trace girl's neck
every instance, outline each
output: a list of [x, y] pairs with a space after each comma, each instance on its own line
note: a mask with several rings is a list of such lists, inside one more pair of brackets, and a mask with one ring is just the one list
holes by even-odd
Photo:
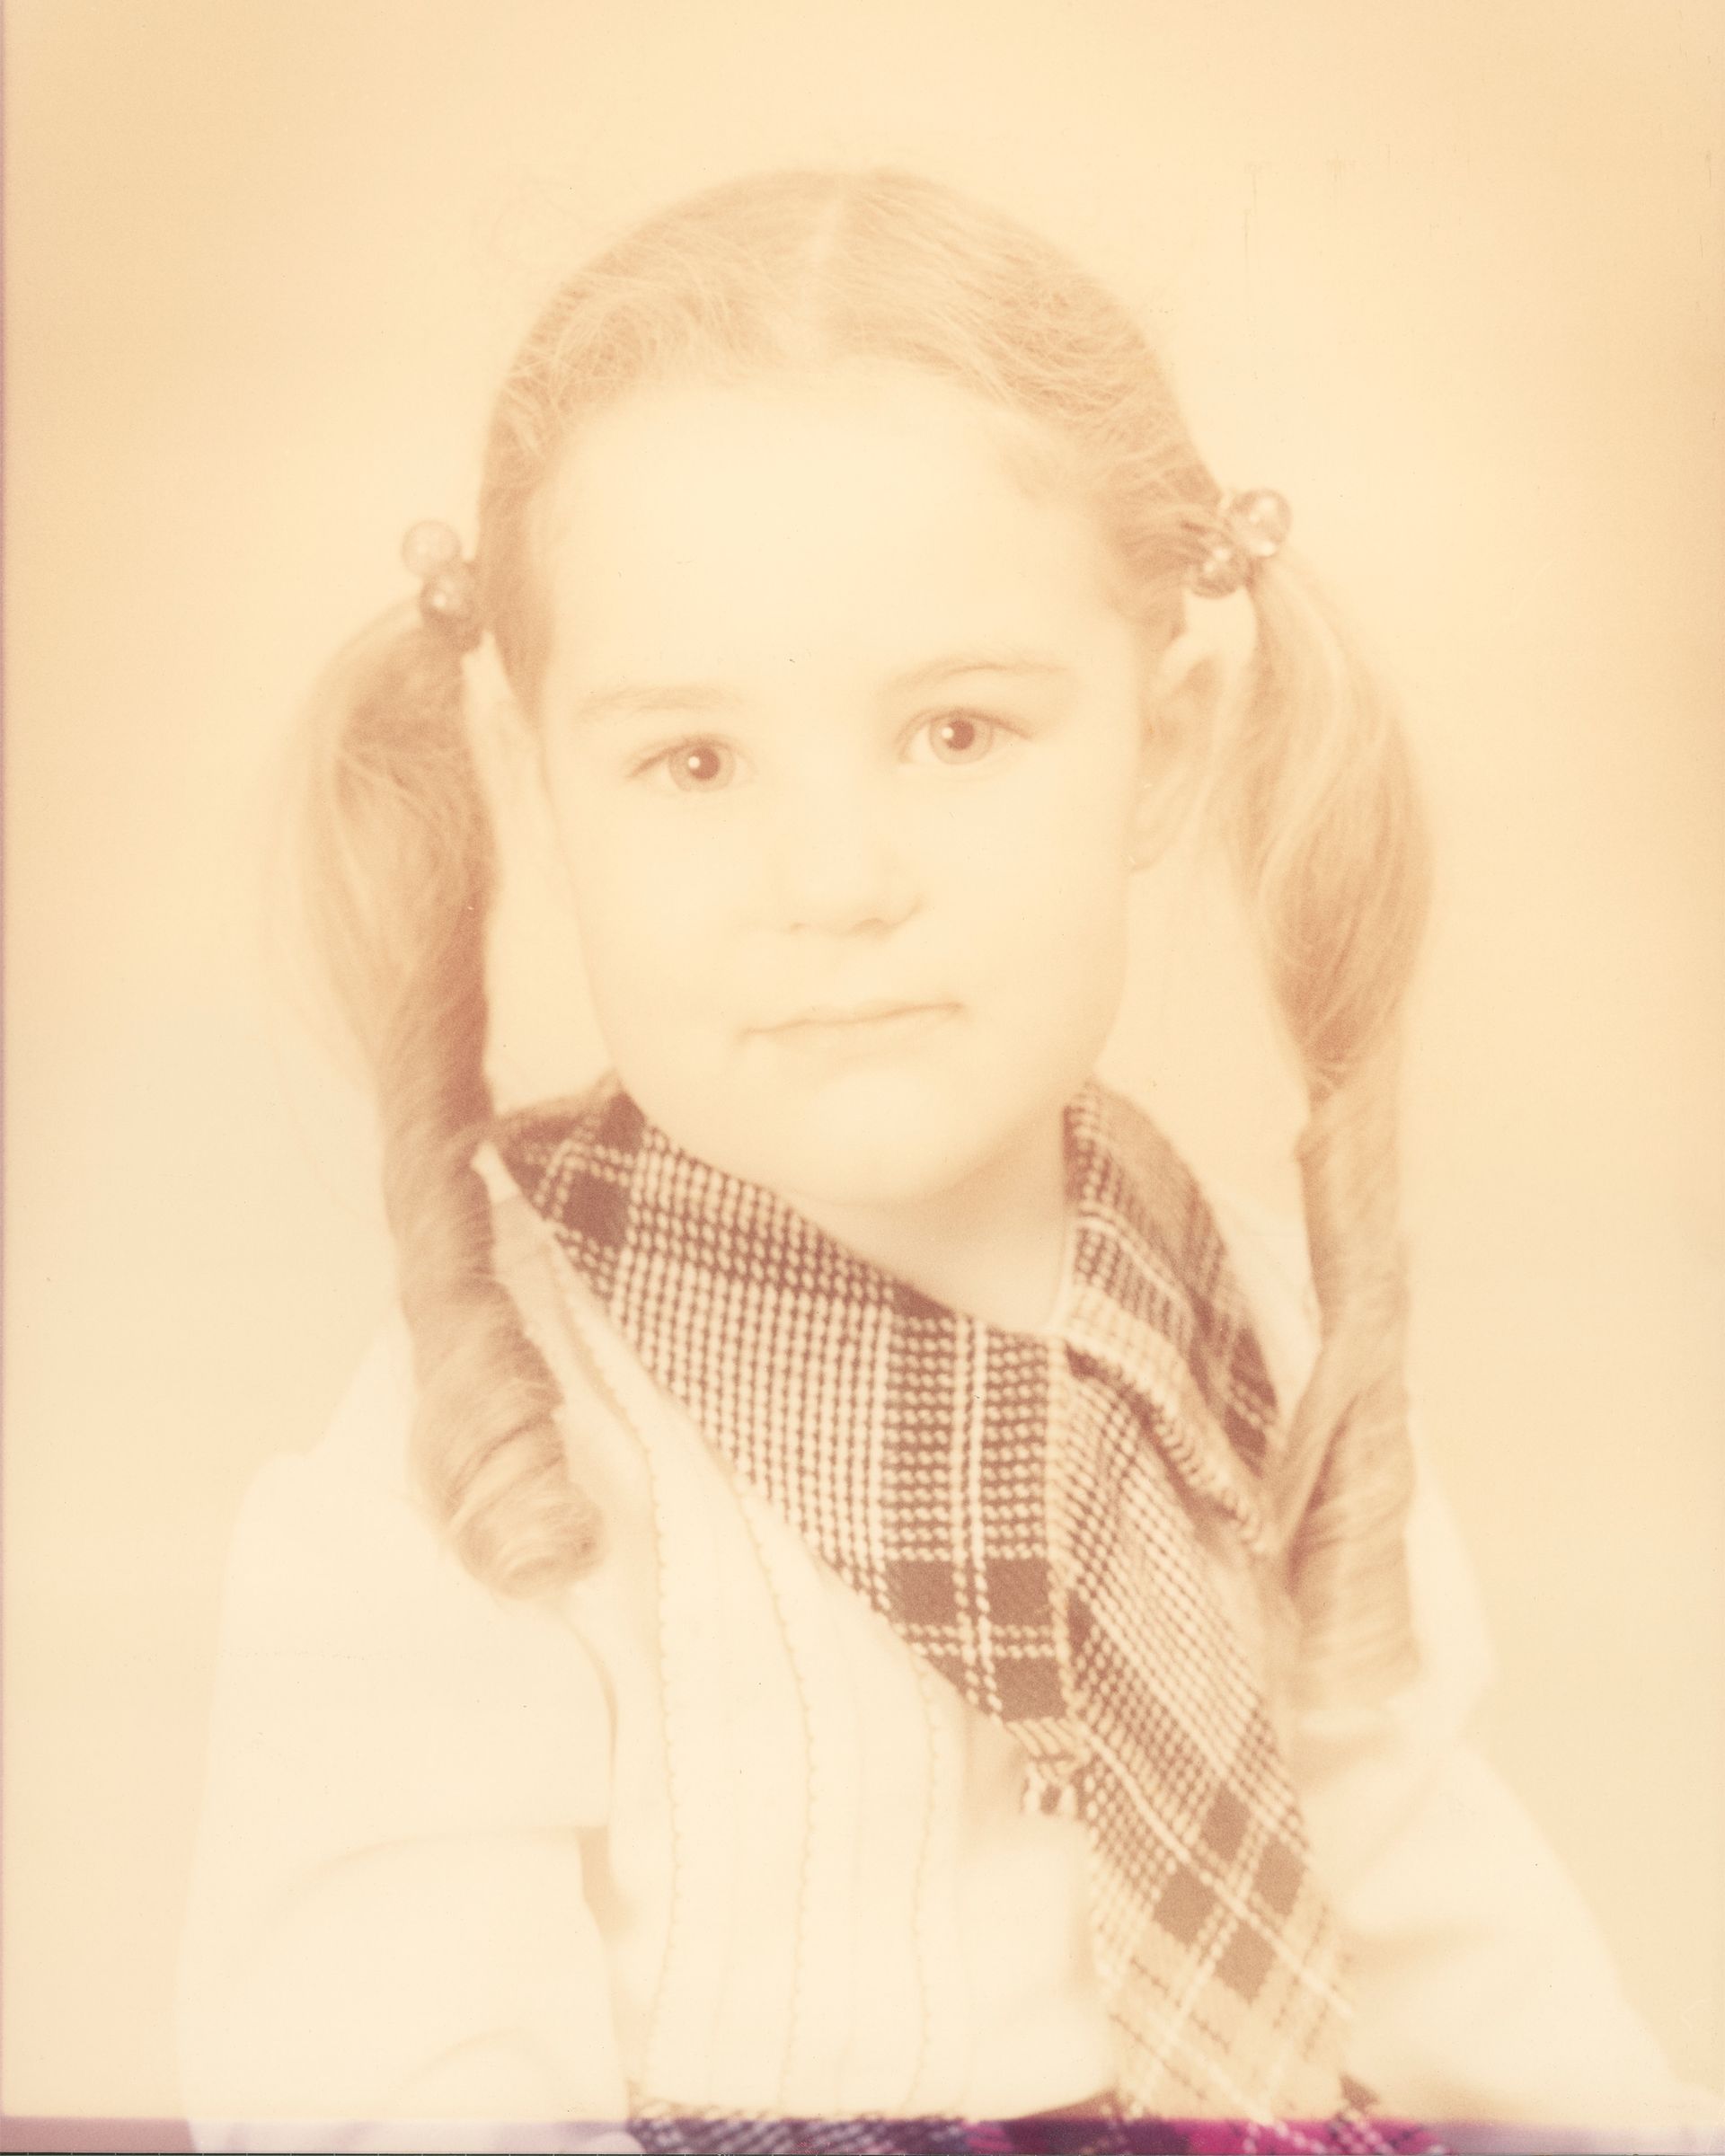
[[1029, 1132], [988, 1166], [953, 1188], [914, 1204], [884, 1207], [825, 1203], [794, 1195], [788, 1202], [833, 1238], [865, 1259], [940, 1303], [1007, 1330], [1041, 1330], [1053, 1312], [1065, 1268], [1068, 1216], [1063, 1117], [1057, 1115]]

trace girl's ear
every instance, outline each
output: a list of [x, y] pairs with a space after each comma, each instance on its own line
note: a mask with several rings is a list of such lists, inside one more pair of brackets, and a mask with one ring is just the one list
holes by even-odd
[[1134, 821], [1132, 865], [1146, 869], [1161, 858], [1185, 827], [1216, 767], [1220, 745], [1237, 706], [1256, 640], [1255, 613], [1243, 592], [1217, 600], [1187, 598], [1182, 623], [1152, 663], [1146, 694], [1138, 793]]
[[484, 773], [502, 854], [530, 889], [571, 915], [576, 908], [576, 891], [545, 773], [545, 740], [538, 722], [519, 703], [489, 636], [464, 658], [468, 677], [468, 713], [474, 735], [474, 753]]
[[487, 635], [466, 657], [464, 663], [467, 705], [475, 754], [500, 801], [514, 806], [518, 793], [533, 780], [537, 760], [533, 727], [520, 708], [496, 655], [493, 641]]
[[571, 904], [565, 858], [556, 834], [545, 780], [542, 744], [537, 726], [518, 701], [488, 636], [464, 659], [468, 715], [475, 756], [482, 771], [504, 857], [519, 863], [562, 904]]

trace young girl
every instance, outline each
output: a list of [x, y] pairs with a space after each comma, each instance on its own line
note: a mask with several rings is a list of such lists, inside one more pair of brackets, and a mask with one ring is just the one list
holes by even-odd
[[[492, 425], [472, 560], [441, 526], [409, 535], [420, 604], [349, 651], [323, 700], [304, 826], [320, 941], [375, 1077], [402, 1307], [317, 1451], [267, 1468], [239, 1525], [182, 2003], [187, 2096], [210, 2144], [427, 2148], [1353, 2148], [1427, 2146], [1396, 2118], [1593, 2120], [1670, 2134], [1685, 2106], [1537, 1838], [1458, 1737], [1481, 1661], [1464, 1567], [1415, 1474], [1405, 1427], [1394, 1157], [1398, 1021], [1425, 905], [1425, 844], [1402, 741], [1293, 552], [1278, 495], [1223, 492], [1197, 455], [1139, 331], [1087, 277], [1012, 224], [901, 174], [788, 174], [723, 188], [649, 224], [558, 293], [509, 374]], [[1090, 1077], [1121, 994], [1129, 883], [1199, 802], [1231, 854], [1311, 1100], [1300, 1151], [1311, 1285], [1272, 1231], [1209, 1200], [1158, 1134]], [[565, 870], [613, 1078], [590, 1095], [497, 1121], [484, 1069], [493, 849], [471, 723], [501, 694], [517, 716]]]

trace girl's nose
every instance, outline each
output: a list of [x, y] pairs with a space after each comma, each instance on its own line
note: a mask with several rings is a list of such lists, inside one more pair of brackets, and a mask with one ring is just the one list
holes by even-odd
[[777, 915], [784, 928], [836, 934], [895, 927], [915, 909], [917, 895], [901, 831], [897, 827], [889, 800], [864, 783], [800, 789], [785, 801], [770, 838]]

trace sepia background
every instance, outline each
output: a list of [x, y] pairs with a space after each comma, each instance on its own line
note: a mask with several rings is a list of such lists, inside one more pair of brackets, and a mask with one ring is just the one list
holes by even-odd
[[[1721, 16], [1674, 0], [13, 0], [6, 16], [5, 1237], [4, 2106], [9, 2111], [173, 2113], [168, 1983], [190, 1846], [225, 1541], [243, 1486], [266, 1454], [314, 1439], [389, 1294], [364, 1105], [300, 1014], [263, 897], [282, 740], [316, 667], [362, 618], [404, 596], [395, 549], [415, 517], [470, 518], [485, 401], [513, 342], [559, 271], [638, 215], [713, 177], [789, 161], [901, 162], [963, 185], [1041, 225], [1114, 280], [1157, 327], [1212, 466], [1227, 484], [1276, 484], [1402, 690], [1438, 829], [1441, 888], [1415, 1019], [1407, 1147], [1421, 1420], [1474, 1552], [1502, 1664], [1483, 1736], [1598, 1912], [1632, 1995], [1690, 2076], [1725, 2083], [1725, 728], [1721, 728]], [[1110, 1060], [1210, 1175], [1283, 1202], [1296, 1103], [1226, 913], [1198, 878], [1147, 897], [1134, 994]], [[511, 901], [496, 1064], [508, 1095], [571, 1082], [597, 1059], [570, 959], [526, 891]]]

